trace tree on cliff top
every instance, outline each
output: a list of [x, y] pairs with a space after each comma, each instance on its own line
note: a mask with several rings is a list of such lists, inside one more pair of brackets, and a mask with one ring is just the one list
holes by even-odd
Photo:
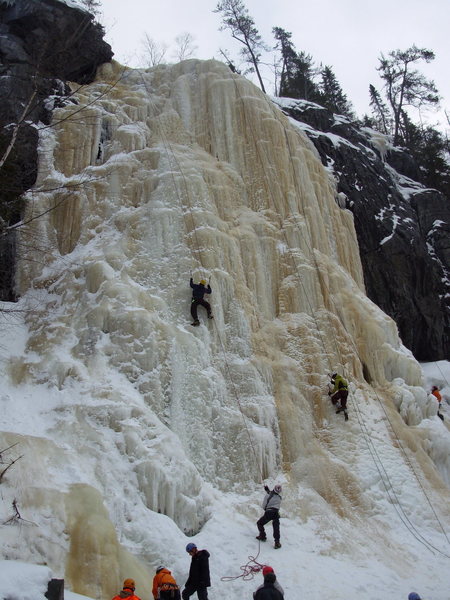
[[320, 102], [320, 92], [318, 87], [314, 80], [317, 71], [314, 66], [312, 57], [304, 52], [297, 52], [291, 40], [292, 34], [279, 27], [274, 27], [272, 31], [277, 42], [275, 49], [281, 53], [281, 63], [280, 82], [278, 95], [283, 97], [302, 98], [314, 102]]
[[427, 79], [416, 69], [411, 69], [412, 65], [418, 61], [423, 60], [428, 63], [435, 58], [434, 52], [424, 48], [418, 48], [414, 45], [403, 51], [399, 50], [391, 51], [386, 58], [382, 53], [379, 59], [380, 65], [377, 69], [384, 84], [385, 93], [392, 113], [393, 127], [393, 143], [398, 146], [402, 141], [402, 137], [405, 121], [405, 108], [409, 106], [420, 108], [426, 106], [437, 105], [439, 101], [438, 91], [433, 81]]
[[259, 68], [261, 55], [261, 51], [268, 50], [255, 26], [254, 20], [250, 17], [246, 8], [242, 0], [223, 0], [217, 4], [216, 8], [213, 12], [221, 13], [222, 17], [222, 25], [219, 29], [221, 31], [229, 29], [233, 38], [245, 46], [241, 50], [241, 54], [246, 62], [251, 66], [249, 72], [255, 71], [261, 88], [264, 93], [266, 92]]
[[92, 15], [97, 16], [99, 15], [101, 6], [101, 1], [99, 0], [79, 0], [80, 4], [86, 8]]
[[331, 67], [326, 65], [321, 71], [321, 80], [320, 84], [321, 98], [318, 102], [333, 112], [336, 113], [347, 116], [349, 118], [354, 118], [353, 111], [351, 105], [343, 91]]

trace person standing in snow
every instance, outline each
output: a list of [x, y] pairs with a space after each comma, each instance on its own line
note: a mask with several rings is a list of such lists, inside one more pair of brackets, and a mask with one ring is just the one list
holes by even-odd
[[279, 583], [274, 572], [273, 568], [269, 566], [263, 566], [262, 572], [264, 579], [264, 583], [260, 585], [257, 589], [253, 594], [254, 599], [256, 597], [256, 593], [262, 588], [263, 588], [266, 581], [267, 576], [267, 583], [273, 583], [275, 589], [279, 591], [284, 598], [284, 591], [282, 587]]
[[197, 591], [198, 600], [208, 600], [207, 587], [210, 587], [209, 553], [206, 549], [198, 550], [196, 545], [193, 543], [187, 543], [186, 550], [191, 556], [191, 562], [189, 575], [182, 593], [182, 599], [186, 600]]
[[435, 396], [438, 402], [438, 407], [437, 416], [443, 421], [444, 421], [444, 417], [443, 416], [440, 412], [442, 397], [439, 390], [437, 386], [432, 386], [431, 393], [431, 394]]
[[191, 315], [193, 319], [192, 326], [198, 326], [200, 323], [198, 319], [198, 306], [201, 305], [206, 309], [208, 318], [211, 319], [213, 318], [210, 304], [204, 298], [204, 294], [211, 294], [212, 290], [209, 284], [206, 288], [206, 280], [202, 279], [198, 284], [194, 284], [191, 276], [190, 281], [190, 286], [193, 290], [192, 294], [191, 309]]
[[152, 592], [154, 600], [180, 600], [180, 591], [178, 586], [170, 571], [162, 565], [156, 568], [156, 573], [153, 579]]
[[334, 406], [340, 401], [340, 404], [337, 406], [336, 413], [343, 411], [346, 422], [348, 419], [347, 405], [348, 391], [348, 384], [346, 380], [340, 375], [334, 372], [331, 376], [331, 383], [333, 387], [332, 389], [328, 391], [328, 395], [331, 396], [331, 400]]
[[264, 514], [257, 522], [259, 534], [256, 538], [261, 541], [266, 541], [266, 535], [264, 527], [268, 522], [272, 521], [274, 542], [274, 548], [281, 548], [280, 539], [279, 508], [280, 509], [282, 499], [281, 494], [282, 489], [281, 485], [275, 485], [273, 490], [271, 491], [268, 486], [264, 486], [264, 488], [266, 495], [263, 501], [262, 506], [264, 510]]
[[132, 578], [127, 578], [123, 583], [123, 590], [111, 600], [125, 600], [123, 599], [132, 600], [141, 600], [138, 596], [134, 594], [135, 586], [135, 582]]
[[267, 572], [264, 576], [264, 581], [263, 585], [256, 590], [253, 595], [254, 600], [284, 600], [284, 595], [282, 591], [279, 591], [281, 587], [276, 580], [276, 576], [272, 569], [270, 567], [266, 567], [266, 569], [271, 569], [271, 571]]

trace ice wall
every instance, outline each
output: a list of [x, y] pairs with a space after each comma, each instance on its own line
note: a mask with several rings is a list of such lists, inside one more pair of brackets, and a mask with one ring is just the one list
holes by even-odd
[[[42, 500], [50, 512], [58, 505], [68, 579], [79, 593], [89, 593], [94, 570], [102, 597], [112, 596], [119, 582], [107, 577], [108, 561], [97, 559], [105, 545], [118, 565], [133, 563], [127, 550], [147, 561], [154, 560], [145, 533], [135, 531], [129, 510], [169, 517], [173, 532], [196, 533], [207, 520], [213, 494], [238, 489], [252, 491], [262, 479], [283, 473], [294, 490], [306, 485], [342, 516], [351, 518], [356, 507], [369, 507], [362, 482], [343, 464], [337, 470], [324, 427], [330, 404], [324, 392], [329, 370], [342, 370], [354, 384], [355, 400], [369, 402], [374, 388], [381, 399], [392, 404], [398, 386], [413, 387], [421, 384], [420, 367], [402, 347], [394, 323], [366, 298], [351, 214], [337, 205], [335, 188], [311, 144], [259, 90], [219, 62], [190, 60], [174, 66], [161, 66], [145, 71], [129, 71], [114, 63], [103, 68], [94, 84], [79, 89], [72, 102], [54, 112], [54, 125], [41, 134], [39, 180], [29, 198], [17, 278], [19, 290], [27, 307], [28, 340], [23, 354], [10, 362], [9, 373], [16, 386], [44, 385], [52, 399], [51, 428], [54, 442], [43, 449], [38, 435], [27, 442], [50, 463], [62, 460], [67, 476]], [[214, 321], [207, 322], [200, 307], [201, 327], [191, 328], [189, 276], [203, 278], [211, 280]], [[49, 486], [45, 469], [35, 474], [34, 485], [41, 490]], [[38, 556], [36, 534], [28, 533], [31, 558]], [[80, 524], [95, 521], [98, 533], [89, 536]], [[123, 489], [122, 500], [110, 490]], [[292, 501], [292, 514], [301, 514]]]

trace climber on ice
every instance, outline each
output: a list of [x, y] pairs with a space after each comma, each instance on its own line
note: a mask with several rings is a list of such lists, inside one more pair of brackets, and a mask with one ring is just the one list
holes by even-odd
[[212, 291], [209, 283], [206, 288], [206, 280], [202, 279], [198, 284], [194, 284], [191, 276], [190, 281], [190, 286], [192, 289], [191, 315], [193, 319], [192, 325], [195, 326], [201, 325], [198, 319], [198, 306], [201, 305], [206, 309], [207, 313], [208, 319], [212, 319], [213, 318], [210, 304], [204, 299], [204, 294], [211, 294]]
[[431, 390], [431, 394], [434, 395], [438, 402], [438, 406], [437, 415], [443, 422], [444, 420], [444, 416], [440, 413], [442, 398], [438, 387], [434, 385]]
[[336, 413], [344, 412], [344, 416], [346, 421], [348, 420], [347, 406], [348, 390], [348, 384], [346, 380], [340, 375], [334, 372], [331, 376], [331, 385], [334, 387], [328, 391], [328, 394], [331, 398], [332, 403], [336, 408]]
[[266, 535], [264, 527], [268, 522], [272, 521], [274, 542], [274, 548], [281, 548], [280, 539], [280, 534], [279, 511], [282, 499], [281, 494], [282, 489], [281, 485], [275, 485], [272, 491], [265, 484], [264, 488], [266, 495], [263, 501], [262, 506], [264, 510], [264, 514], [257, 522], [259, 534], [256, 538], [261, 541], [266, 541]]

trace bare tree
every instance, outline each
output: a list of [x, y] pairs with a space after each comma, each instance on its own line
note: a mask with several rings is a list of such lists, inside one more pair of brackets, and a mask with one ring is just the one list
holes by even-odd
[[194, 36], [187, 32], [182, 32], [175, 37], [176, 50], [174, 54], [175, 58], [180, 62], [189, 58], [193, 56], [198, 48], [194, 43]]
[[148, 33], [144, 33], [144, 36], [141, 43], [143, 48], [142, 61], [143, 59], [144, 63], [151, 67], [164, 63], [165, 56], [167, 51], [167, 45], [163, 42], [158, 42], [151, 38]]
[[20, 513], [17, 503], [17, 499], [15, 497], [12, 503], [12, 506], [14, 510], [14, 513], [10, 518], [3, 522], [4, 525], [9, 524], [16, 523], [17, 521], [21, 521], [35, 525], [37, 525], [31, 521], [28, 520], [23, 518]]
[[15, 459], [11, 459], [8, 461], [4, 461], [3, 458], [3, 454], [15, 446], [19, 444], [19, 442], [15, 442], [17, 443], [13, 444], [6, 448], [1, 450], [0, 453], [0, 464], [3, 465], [7, 465], [0, 472], [0, 483], [1, 483], [5, 474], [16, 462], [22, 458], [23, 458], [23, 454]]

